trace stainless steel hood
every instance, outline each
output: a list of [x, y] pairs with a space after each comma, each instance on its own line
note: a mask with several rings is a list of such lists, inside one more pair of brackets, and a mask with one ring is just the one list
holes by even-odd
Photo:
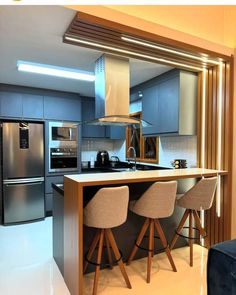
[[126, 58], [104, 54], [95, 62], [95, 77], [96, 75], [95, 84], [95, 120], [91, 121], [83, 122], [84, 124], [95, 125], [106, 125], [125, 126], [132, 125], [139, 126], [140, 124], [145, 125], [150, 125], [149, 123], [144, 121], [129, 117], [130, 91], [130, 77], [129, 60]]

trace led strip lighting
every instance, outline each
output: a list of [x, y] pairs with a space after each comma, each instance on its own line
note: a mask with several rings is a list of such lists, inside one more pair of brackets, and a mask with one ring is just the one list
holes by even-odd
[[202, 71], [204, 68], [192, 66], [185, 64], [167, 60], [162, 58], [158, 58], [151, 56], [123, 49], [117, 48], [110, 46], [104, 45], [97, 43], [92, 42], [71, 37], [67, 36], [65, 36], [65, 38], [66, 40], [74, 42], [91, 46], [109, 50], [116, 52], [132, 55], [143, 58], [168, 64], [183, 67], [199, 71]]
[[[202, 114], [201, 131], [201, 167], [204, 168], [205, 168], [205, 116], [206, 108], [205, 110], [206, 96], [206, 69], [204, 69], [203, 74], [203, 78], [202, 97]], [[200, 213], [200, 217], [203, 228], [205, 227], [205, 221], [204, 214], [204, 210], [201, 210]], [[204, 238], [201, 237], [201, 245], [204, 246]]]
[[[219, 85], [218, 104], [218, 119], [217, 138], [217, 169], [220, 170], [221, 170], [221, 152], [222, 134], [222, 88], [223, 76], [222, 78], [223, 72], [222, 74], [223, 69], [223, 65], [224, 64], [220, 63], [219, 68]], [[218, 217], [222, 216], [221, 215], [221, 177], [222, 176], [218, 175], [218, 182], [216, 196], [216, 212]]]
[[128, 42], [141, 45], [159, 50], [160, 50], [178, 55], [192, 59], [198, 60], [203, 62], [217, 65], [221, 62], [218, 62], [214, 60], [210, 60], [205, 57], [200, 57], [186, 53], [163, 47], [146, 42], [142, 41], [143, 40], [134, 39], [130, 37], [126, 36], [122, 36], [121, 39]]

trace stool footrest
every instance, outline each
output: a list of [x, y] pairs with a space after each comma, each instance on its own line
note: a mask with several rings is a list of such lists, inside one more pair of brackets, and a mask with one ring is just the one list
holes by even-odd
[[[88, 252], [86, 252], [85, 257], [85, 261], [95, 266], [100, 266], [107, 267], [110, 265], [108, 264], [103, 264], [101, 263], [99, 264], [91, 260], [90, 260], [87, 258]], [[120, 254], [120, 256], [117, 260], [113, 260], [112, 263], [112, 264], [116, 264], [117, 263], [123, 258], [123, 254], [120, 249], [118, 249]], [[108, 248], [104, 245], [103, 248], [106, 249]], [[99, 247], [94, 248], [96, 249]]]
[[[137, 241], [135, 241], [135, 244], [139, 249], [150, 252], [154, 252], [155, 249], [153, 249], [152, 250], [148, 248], [143, 247], [137, 244]], [[156, 249], [156, 250], [160, 251], [165, 250], [167, 249], [169, 245], [168, 245], [164, 248]], [[160, 239], [160, 237], [156, 236], [153, 237], [156, 239]], [[144, 237], [145, 238], [149, 238], [146, 234]]]
[[[199, 240], [200, 238], [201, 237], [204, 238], [208, 235], [206, 234], [203, 236], [199, 235], [201, 236], [199, 237], [190, 237], [177, 232], [177, 230], [175, 230], [175, 233], [179, 236], [183, 238], [185, 238], [193, 240]], [[199, 229], [195, 227], [192, 228], [192, 229], [199, 232]], [[183, 229], [189, 229], [189, 227], [183, 227]]]

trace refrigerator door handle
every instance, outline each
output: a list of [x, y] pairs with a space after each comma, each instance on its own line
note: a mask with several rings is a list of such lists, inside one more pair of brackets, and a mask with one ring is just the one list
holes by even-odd
[[11, 179], [3, 180], [3, 184], [5, 185], [10, 184], [24, 184], [31, 183], [42, 182], [44, 181], [44, 177], [37, 177], [35, 178], [29, 178], [15, 179]]

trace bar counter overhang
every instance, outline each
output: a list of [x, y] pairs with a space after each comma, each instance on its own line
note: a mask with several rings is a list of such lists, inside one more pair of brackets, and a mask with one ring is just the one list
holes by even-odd
[[163, 181], [184, 179], [193, 178], [211, 177], [219, 175], [223, 176], [228, 174], [227, 171], [220, 171], [211, 169], [195, 168], [190, 168], [186, 169], [164, 170], [124, 172], [88, 174], [69, 175], [64, 177], [64, 278], [71, 295], [83, 295], [83, 247], [84, 249], [83, 240], [83, 211], [84, 203], [86, 203], [86, 190], [105, 186], [130, 185], [136, 185], [151, 183], [158, 181]]

